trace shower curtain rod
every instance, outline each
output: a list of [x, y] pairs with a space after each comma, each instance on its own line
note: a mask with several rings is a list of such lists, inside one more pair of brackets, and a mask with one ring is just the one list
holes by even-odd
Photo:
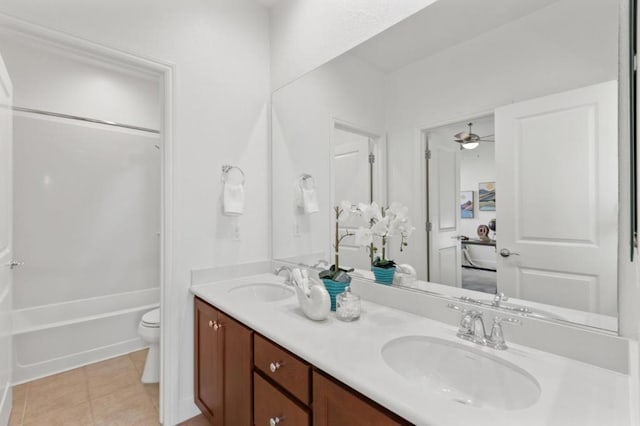
[[38, 114], [42, 115], [55, 117], [76, 120], [93, 123], [129, 129], [152, 133], [156, 134], [160, 134], [159, 130], [125, 124], [102, 120], [83, 117], [67, 114], [22, 107], [16, 106], [11, 107], [14, 111]]

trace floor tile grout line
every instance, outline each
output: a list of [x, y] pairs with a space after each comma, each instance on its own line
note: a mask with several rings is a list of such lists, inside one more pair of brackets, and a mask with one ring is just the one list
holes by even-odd
[[26, 384], [25, 395], [24, 400], [22, 406], [22, 411], [20, 415], [20, 418], [19, 425], [22, 425], [24, 422], [24, 418], [26, 410], [26, 408], [28, 400], [29, 392], [30, 385], [28, 383]]
[[82, 366], [83, 374], [84, 376], [87, 389], [87, 393], [89, 409], [91, 417], [92, 424], [95, 425], [96, 423], [93, 411], [93, 406], [92, 401], [89, 384], [89, 380], [88, 375], [86, 370], [86, 366], [84, 366], [83, 368]]

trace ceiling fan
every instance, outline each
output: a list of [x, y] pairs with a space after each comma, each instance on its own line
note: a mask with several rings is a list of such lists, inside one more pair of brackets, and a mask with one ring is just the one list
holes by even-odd
[[468, 123], [469, 128], [468, 132], [463, 131], [458, 133], [454, 135], [455, 141], [460, 144], [461, 149], [474, 149], [478, 146], [480, 142], [494, 142], [493, 135], [480, 136], [472, 132], [472, 127], [473, 123]]

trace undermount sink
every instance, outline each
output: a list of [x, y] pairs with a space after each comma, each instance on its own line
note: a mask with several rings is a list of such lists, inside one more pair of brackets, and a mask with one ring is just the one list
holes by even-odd
[[399, 375], [432, 391], [440, 393], [454, 401], [462, 404], [480, 408], [487, 407], [509, 411], [527, 408], [537, 401], [541, 392], [539, 384], [529, 373], [509, 362], [458, 343], [446, 340], [424, 336], [407, 336], [392, 340], [385, 344], [381, 351], [384, 361]]
[[294, 295], [294, 291], [290, 288], [280, 284], [268, 283], [252, 283], [235, 287], [229, 290], [230, 293], [236, 296], [245, 298], [251, 300], [270, 302], [282, 300], [290, 297]]

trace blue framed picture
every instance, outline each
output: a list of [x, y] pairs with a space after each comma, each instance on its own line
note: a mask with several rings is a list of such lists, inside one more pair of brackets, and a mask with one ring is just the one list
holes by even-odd
[[460, 191], [460, 210], [462, 219], [467, 219], [474, 218], [474, 191]]
[[479, 211], [495, 211], [496, 205], [495, 182], [485, 182], [483, 183], [479, 183]]

